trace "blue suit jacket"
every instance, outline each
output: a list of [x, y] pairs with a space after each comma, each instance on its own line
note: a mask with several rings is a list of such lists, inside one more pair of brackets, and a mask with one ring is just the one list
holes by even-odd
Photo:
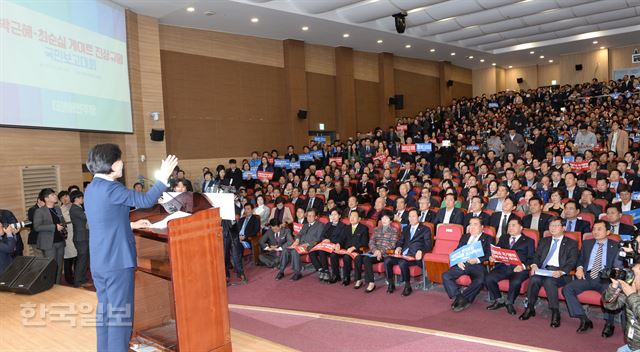
[[135, 240], [130, 224], [129, 213], [131, 207], [140, 208], [149, 208], [156, 204], [158, 199], [167, 188], [165, 184], [159, 181], [146, 193], [136, 191], [128, 189], [118, 181], [110, 181], [97, 177], [87, 187], [84, 198], [85, 210], [91, 234], [90, 239], [90, 262], [92, 272], [105, 272], [133, 267], [137, 267]]

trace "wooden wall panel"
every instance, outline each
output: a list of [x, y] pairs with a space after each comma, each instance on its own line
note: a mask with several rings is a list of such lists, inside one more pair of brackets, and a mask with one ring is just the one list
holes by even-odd
[[550, 64], [543, 64], [537, 66], [538, 70], [538, 86], [546, 86], [551, 85], [554, 79], [558, 85], [560, 81], [560, 65], [557, 63], [552, 63]]
[[501, 68], [496, 68], [496, 88], [497, 92], [501, 92], [506, 90], [506, 85], [505, 78], [506, 74], [505, 69]]
[[438, 62], [395, 56], [393, 57], [394, 69], [409, 72], [420, 74], [426, 76], [439, 77], [439, 66]]
[[336, 75], [335, 54], [334, 48], [328, 46], [316, 45], [305, 43], [304, 47], [305, 49], [305, 69], [307, 72], [318, 73], [328, 75]]
[[628, 46], [624, 47], [608, 49], [609, 55], [609, 75], [613, 80], [613, 71], [618, 69], [629, 68], [635, 68], [640, 67], [640, 63], [631, 63], [631, 56], [636, 48], [637, 49], [640, 50], [640, 42], [636, 45]]
[[[560, 70], [560, 79], [559, 84], [577, 84], [591, 81], [594, 77], [601, 81], [607, 81], [609, 77], [608, 50], [604, 49], [585, 53], [580, 53], [560, 56], [559, 60]], [[575, 64], [582, 64], [584, 68], [580, 71], [575, 71]]]
[[464, 97], [468, 97], [466, 98], [472, 97], [473, 92], [471, 84], [455, 81], [453, 86], [452, 89], [452, 99], [458, 99]]
[[359, 80], [377, 82], [379, 81], [378, 64], [378, 54], [374, 53], [365, 52], [359, 51], [354, 51], [354, 57], [353, 55], [354, 65], [354, 79]]
[[[528, 66], [518, 67], [506, 70], [506, 89], [518, 91], [522, 89], [526, 90], [530, 89], [534, 89], [539, 86], [538, 79], [538, 68], [536, 64], [532, 66]], [[517, 78], [523, 78], [523, 82], [519, 84], [517, 82]]]
[[461, 82], [470, 85], [472, 84], [472, 71], [469, 69], [461, 67], [455, 65], [451, 65], [451, 79], [457, 82]]
[[360, 80], [356, 79], [355, 82], [356, 106], [356, 118], [357, 116], [356, 130], [362, 132], [372, 131], [376, 127], [380, 127], [384, 128], [387, 126], [380, 126], [379, 95], [379, 83], [366, 80]]
[[167, 148], [169, 153], [174, 153], [185, 159], [195, 159], [233, 155], [245, 155], [256, 149], [283, 148], [288, 142], [281, 137], [281, 131], [285, 128], [284, 83], [283, 70], [275, 67], [237, 62], [209, 57], [166, 51], [161, 51], [165, 105]]
[[337, 131], [336, 108], [336, 80], [335, 76], [306, 72], [307, 82], [308, 110], [309, 130], [318, 130], [320, 123], [324, 123], [326, 131]]
[[488, 67], [490, 68], [477, 69], [473, 70], [472, 74], [472, 78], [473, 96], [480, 96], [484, 94], [492, 94], [496, 92], [496, 71], [495, 67]]
[[395, 90], [396, 94], [404, 94], [404, 109], [396, 111], [396, 117], [409, 116], [413, 116], [427, 107], [434, 107], [439, 105], [440, 94], [439, 87], [439, 79], [435, 77], [427, 76], [401, 70], [394, 70], [395, 84]]

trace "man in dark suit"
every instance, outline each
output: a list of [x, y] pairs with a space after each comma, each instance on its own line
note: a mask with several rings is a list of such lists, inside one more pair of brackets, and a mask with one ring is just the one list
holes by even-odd
[[589, 222], [579, 219], [578, 218], [579, 211], [577, 202], [572, 199], [565, 203], [564, 208], [563, 214], [565, 218], [565, 231], [570, 232], [578, 232], [582, 235], [591, 231]]
[[88, 267], [89, 255], [89, 232], [86, 215], [82, 206], [84, 199], [84, 194], [79, 191], [73, 191], [70, 195], [71, 206], [69, 211], [70, 217], [73, 227], [73, 242], [77, 252], [74, 274], [74, 286], [78, 287], [83, 286], [83, 287], [91, 285], [86, 283], [86, 272]]
[[543, 205], [542, 199], [535, 197], [533, 197], [528, 201], [530, 214], [525, 216], [522, 223], [524, 228], [536, 230], [539, 232], [539, 236], [542, 237], [545, 231], [548, 230], [548, 224], [552, 216], [546, 213], [542, 213]]
[[627, 185], [623, 185], [619, 187], [620, 202], [615, 203], [620, 206], [621, 211], [626, 212], [624, 211], [629, 211], [634, 210], [640, 208], [640, 202], [632, 200], [632, 195], [630, 190]]
[[392, 256], [385, 257], [384, 263], [388, 284], [387, 293], [393, 293], [395, 289], [395, 285], [393, 275], [393, 268], [396, 264], [400, 266], [401, 273], [405, 286], [402, 295], [407, 296], [411, 294], [412, 290], [410, 282], [409, 266], [418, 265], [422, 260], [423, 254], [431, 250], [432, 246], [431, 236], [432, 237], [430, 229], [419, 223], [419, 218], [418, 211], [414, 209], [409, 212], [409, 225], [402, 230], [402, 235], [396, 244], [396, 248], [394, 254], [397, 256], [403, 256], [414, 257], [416, 260], [408, 260]]
[[248, 242], [250, 238], [255, 237], [260, 229], [260, 221], [258, 216], [253, 214], [253, 207], [250, 203], [246, 203], [244, 206], [243, 216], [238, 220], [237, 227], [240, 241], [246, 241]]
[[358, 202], [356, 197], [355, 196], [351, 196], [348, 200], [347, 205], [343, 212], [342, 217], [348, 218], [352, 212], [356, 212], [361, 216], [359, 217], [363, 217], [366, 215], [362, 209], [358, 207]]
[[225, 178], [229, 181], [229, 185], [237, 188], [241, 185], [243, 181], [242, 176], [242, 172], [238, 167], [237, 169], [237, 164], [235, 159], [230, 159], [229, 162], [229, 169], [226, 170]]
[[136, 250], [132, 229], [152, 226], [146, 218], [131, 223], [129, 217], [130, 208], [151, 208], [169, 186], [168, 180], [178, 161], [174, 156], [170, 155], [163, 161], [155, 184], [145, 193], [127, 189], [123, 184], [117, 181], [122, 175], [123, 168], [122, 153], [119, 147], [113, 144], [101, 144], [93, 147], [88, 153], [87, 168], [95, 176], [86, 189], [85, 198], [85, 207], [88, 224], [91, 231], [90, 246], [90, 267], [98, 298], [96, 317], [97, 343], [97, 351], [128, 351], [132, 329], [132, 314], [119, 314], [114, 316], [113, 311], [130, 312], [134, 302], [134, 276], [136, 265]]
[[409, 213], [405, 208], [405, 201], [403, 198], [399, 198], [397, 199], [396, 200], [396, 211], [394, 215], [394, 221], [400, 222], [401, 224], [405, 225], [409, 223]]
[[[471, 218], [469, 225], [469, 232], [462, 236], [456, 249], [457, 249], [476, 242], [480, 242], [484, 253], [482, 257], [469, 259], [468, 261], [459, 263], [451, 268], [442, 275], [443, 284], [450, 299], [454, 300], [451, 306], [453, 311], [458, 312], [468, 308], [474, 300], [484, 284], [484, 280], [486, 272], [482, 263], [489, 258], [491, 253], [490, 246], [493, 241], [492, 237], [482, 232], [483, 227], [481, 218]], [[468, 275], [472, 281], [470, 285], [461, 293], [460, 287], [455, 281], [463, 275]]]
[[436, 213], [430, 210], [430, 201], [428, 197], [421, 197], [418, 202], [419, 204], [419, 221], [420, 223], [427, 222], [433, 223], [436, 215]]
[[482, 211], [483, 206], [483, 202], [482, 197], [478, 196], [473, 196], [469, 204], [469, 208], [467, 214], [465, 214], [463, 222], [463, 226], [466, 231], [468, 225], [471, 218], [477, 217], [482, 220], [482, 225], [485, 226], [489, 225], [490, 216]]
[[415, 174], [416, 174], [414, 170], [411, 169], [411, 163], [410, 161], [406, 161], [399, 172], [397, 178], [398, 182], [402, 182], [410, 180], [409, 179], [410, 175]]
[[445, 208], [440, 209], [437, 213], [434, 220], [434, 224], [437, 228], [437, 225], [442, 223], [447, 224], [457, 224], [462, 225], [464, 221], [464, 215], [460, 209], [455, 208], [455, 195], [450, 193], [445, 196]]
[[302, 208], [302, 209], [306, 209], [306, 203], [304, 199], [300, 198], [300, 190], [297, 188], [293, 188], [291, 195], [291, 199], [290, 201], [293, 205], [295, 209]]
[[374, 196], [375, 196], [373, 186], [368, 182], [370, 177], [366, 174], [363, 174], [360, 181], [356, 185], [354, 190], [357, 198], [358, 198], [359, 203], [371, 203]]
[[279, 272], [276, 276], [276, 280], [279, 280], [283, 278], [285, 269], [290, 259], [292, 263], [292, 268], [294, 272], [291, 278], [292, 281], [297, 281], [302, 277], [301, 273], [302, 267], [300, 255], [296, 249], [296, 247], [301, 247], [309, 251], [320, 241], [322, 236], [323, 226], [317, 219], [317, 214], [313, 208], [306, 213], [307, 222], [300, 231], [291, 246], [292, 248], [283, 248], [283, 251], [279, 268]]
[[[562, 291], [566, 301], [570, 316], [574, 318], [578, 318], [581, 322], [576, 332], [581, 333], [585, 332], [593, 327], [593, 323], [589, 320], [581, 304], [578, 300], [577, 296], [581, 293], [588, 290], [594, 290], [602, 294], [609, 284], [609, 280], [601, 280], [600, 273], [607, 269], [622, 267], [622, 263], [618, 254], [619, 249], [617, 243], [606, 238], [609, 234], [606, 222], [599, 220], [594, 223], [593, 232], [594, 239], [584, 241], [579, 256], [575, 276], [577, 280], [573, 280], [564, 287]], [[610, 337], [614, 331], [614, 319], [615, 315], [605, 311], [605, 325], [601, 335], [604, 337]]]
[[511, 198], [506, 198], [503, 202], [502, 211], [498, 211], [491, 214], [489, 221], [489, 225], [496, 229], [496, 241], [499, 242], [501, 237], [507, 235], [508, 229], [508, 224], [511, 219], [517, 218], [519, 217], [511, 212], [515, 209], [515, 204]]
[[[508, 314], [515, 315], [516, 311], [514, 307], [514, 303], [520, 292], [522, 283], [528, 278], [529, 274], [527, 268], [533, 261], [535, 250], [535, 244], [534, 240], [522, 234], [522, 224], [520, 218], [512, 218], [508, 224], [508, 236], [502, 236], [497, 246], [506, 249], [515, 250], [522, 265], [514, 265], [498, 262], [494, 265], [493, 269], [485, 278], [485, 284], [489, 292], [489, 296], [493, 303], [486, 308], [489, 310], [496, 310], [506, 306]], [[505, 279], [509, 280], [509, 288], [506, 300], [502, 297], [498, 284], [500, 281]]]
[[[368, 246], [369, 237], [368, 228], [364, 225], [359, 223], [360, 217], [357, 212], [351, 212], [349, 219], [350, 225], [347, 226], [347, 230], [343, 244], [343, 248], [349, 253], [362, 253], [361, 248]], [[354, 260], [349, 254], [345, 254], [341, 255], [334, 252], [330, 254], [332, 268], [340, 269], [340, 257], [343, 261], [343, 270], [344, 276], [342, 279], [343, 286], [347, 286], [350, 284], [351, 276], [351, 271]], [[357, 288], [361, 287], [362, 285], [361, 277], [362, 273], [361, 269], [362, 265], [362, 261], [356, 259], [360, 256], [357, 256], [355, 261], [361, 265], [355, 264], [356, 269], [355, 278], [357, 282]], [[331, 283], [335, 282], [333, 276], [330, 282]], [[337, 278], [339, 279], [339, 274]]]
[[349, 195], [347, 190], [343, 188], [342, 181], [336, 181], [334, 189], [330, 190], [329, 195], [329, 199], [333, 199], [336, 205], [341, 209], [347, 206]]
[[311, 209], [314, 209], [318, 215], [319, 214], [322, 213], [324, 209], [324, 203], [322, 199], [316, 197], [316, 189], [312, 187], [312, 188], [309, 189], [308, 193], [308, 197], [305, 201], [305, 203], [304, 207], [307, 211]]
[[618, 206], [614, 204], [610, 204], [612, 205], [608, 205], [606, 212], [607, 216], [607, 220], [609, 224], [609, 230], [611, 234], [622, 235], [629, 235], [634, 236], [635, 232], [635, 227], [630, 225], [621, 223], [620, 221], [622, 214]]
[[279, 265], [281, 256], [278, 254], [280, 253], [293, 243], [293, 238], [290, 230], [286, 227], [281, 226], [282, 224], [276, 219], [271, 219], [269, 223], [270, 229], [260, 238], [259, 245], [261, 249], [261, 253], [259, 256], [259, 261], [267, 267], [275, 268]]
[[565, 184], [562, 189], [564, 194], [566, 198], [572, 199], [576, 201], [580, 200], [583, 189], [577, 186], [577, 175], [573, 172], [568, 172], [565, 176]]
[[496, 194], [497, 196], [498, 197], [489, 199], [489, 201], [487, 205], [487, 209], [489, 210], [496, 211], [502, 211], [502, 204], [504, 201], [508, 196], [510, 192], [508, 186], [504, 185], [500, 185], [499, 184], [498, 189]]
[[[563, 286], [567, 283], [568, 279], [567, 275], [576, 267], [578, 256], [578, 245], [576, 241], [565, 236], [563, 230], [562, 219], [558, 217], [554, 217], [550, 221], [549, 225], [550, 237], [543, 237], [539, 243], [530, 272], [530, 281], [527, 295], [528, 299], [528, 304], [527, 308], [519, 318], [521, 320], [526, 320], [535, 315], [535, 304], [538, 298], [540, 289], [544, 287], [547, 294], [549, 307], [552, 312], [550, 326], [554, 328], [560, 327], [560, 317], [558, 293], [558, 288]], [[551, 276], [536, 275], [537, 269], [543, 269], [551, 272]]]

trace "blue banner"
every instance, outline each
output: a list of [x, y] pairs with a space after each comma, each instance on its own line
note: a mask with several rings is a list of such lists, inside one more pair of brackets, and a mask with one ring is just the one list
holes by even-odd
[[419, 152], [432, 152], [432, 143], [416, 143], [416, 151]]
[[481, 148], [477, 145], [468, 145], [466, 148], [466, 150], [471, 150], [469, 151], [478, 150]]
[[290, 162], [288, 165], [287, 169], [299, 169], [301, 168], [300, 163], [300, 161], [295, 161], [297, 162]]
[[326, 143], [326, 137], [324, 136], [314, 136], [313, 139], [315, 142], [322, 143]]
[[302, 161], [313, 161], [313, 156], [309, 153], [304, 153], [299, 155], [299, 160]]
[[471, 259], [475, 258], [479, 258], [483, 256], [484, 252], [482, 247], [482, 243], [479, 241], [464, 246], [456, 250], [449, 255], [450, 259], [450, 266], [454, 266], [461, 262], [465, 262]]
[[249, 163], [250, 167], [255, 168], [259, 167], [260, 163], [261, 165], [261, 160], [259, 159], [251, 159], [253, 160], [249, 160]]
[[251, 179], [256, 179], [257, 177], [257, 169], [253, 169], [249, 171], [244, 171], [243, 174], [243, 178], [244, 180], [248, 180], [250, 178], [248, 177], [249, 175], [253, 178]]
[[632, 200], [636, 200], [636, 201], [640, 200], [640, 192], [633, 192], [631, 198]]
[[274, 167], [287, 168], [288, 168], [289, 162], [289, 160], [285, 159], [274, 159]]
[[623, 214], [627, 214], [633, 216], [633, 220], [634, 224], [636, 224], [640, 223], [640, 209], [634, 209], [636, 210], [624, 211]]
[[319, 159], [324, 157], [324, 154], [322, 150], [315, 150], [311, 152], [312, 156]]
[[574, 162], [575, 160], [575, 156], [564, 156], [563, 159], [563, 163], [567, 163]]

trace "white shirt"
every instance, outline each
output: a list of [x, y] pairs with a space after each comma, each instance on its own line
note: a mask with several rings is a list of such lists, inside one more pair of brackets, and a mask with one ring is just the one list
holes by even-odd
[[506, 215], [507, 220], [507, 224], [508, 224], [508, 220], [511, 214], [512, 213], [503, 213], [500, 218], [499, 226], [496, 233], [496, 242], [500, 239], [500, 235], [501, 237], [503, 231], [502, 226]]
[[632, 201], [629, 201], [625, 206], [624, 202], [620, 202], [621, 204], [621, 209], [623, 212], [626, 211], [630, 211], [631, 209]]
[[450, 223], [450, 218], [452, 214], [452, 213], [455, 208], [450, 210], [445, 210], [445, 217], [444, 215], [443, 223], [448, 224]]
[[476, 242], [478, 241], [481, 234], [475, 235], [471, 235], [470, 233], [470, 236], [467, 242], [467, 244], [471, 244]]
[[616, 147], [618, 136], [618, 131], [614, 132], [612, 137], [611, 142], [610, 150], [612, 151], [616, 151]]
[[539, 226], [540, 214], [531, 214], [532, 216], [531, 220], [530, 229], [536, 230], [537, 231], [539, 230]]
[[547, 263], [547, 266], [552, 266], [559, 267], [559, 255], [561, 244], [562, 241], [564, 236], [560, 236], [559, 238], [552, 237], [552, 241], [549, 250], [550, 250], [553, 245], [553, 241], [557, 239], [557, 245], [556, 249], [551, 258]]

